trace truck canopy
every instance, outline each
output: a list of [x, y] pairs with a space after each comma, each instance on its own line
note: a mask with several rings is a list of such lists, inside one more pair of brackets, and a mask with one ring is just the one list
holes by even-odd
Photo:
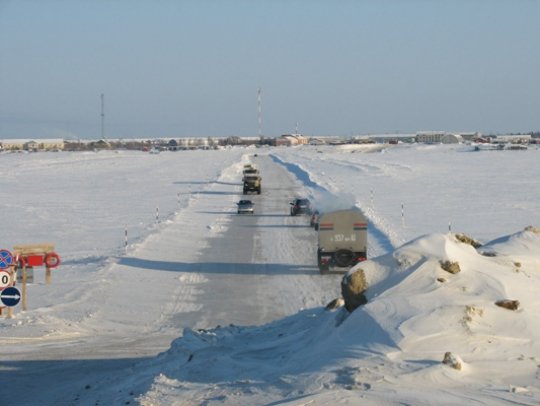
[[328, 252], [334, 252], [343, 249], [350, 250], [356, 252], [367, 252], [367, 230], [368, 224], [367, 219], [359, 209], [354, 208], [352, 209], [335, 211], [321, 214], [319, 221], [318, 240], [318, 245], [320, 250]]

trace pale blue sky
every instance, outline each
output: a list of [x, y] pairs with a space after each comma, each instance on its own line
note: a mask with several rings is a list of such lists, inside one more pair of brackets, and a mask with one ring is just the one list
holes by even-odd
[[294, 131], [297, 121], [300, 132], [310, 135], [342, 135], [427, 130], [503, 132], [540, 131], [540, 0], [212, 0], [175, 1], [101, 0], [0, 0], [0, 138], [99, 138], [101, 133], [101, 93], [105, 95], [105, 132], [107, 137], [257, 136], [257, 89], [262, 87], [263, 134], [270, 137]]

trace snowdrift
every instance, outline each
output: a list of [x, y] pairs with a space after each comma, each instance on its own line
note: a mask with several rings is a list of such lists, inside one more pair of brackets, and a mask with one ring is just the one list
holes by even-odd
[[[174, 399], [191, 398], [195, 404], [214, 401], [226, 404], [266, 404], [286, 398], [293, 404], [300, 399], [325, 404], [361, 398], [366, 404], [408, 402], [419, 404], [455, 404], [473, 400], [493, 404], [517, 401], [523, 404], [533, 404], [539, 400], [538, 377], [540, 373], [540, 309], [536, 297], [540, 279], [540, 234], [537, 229], [528, 228], [515, 234], [500, 238], [477, 249], [459, 240], [452, 234], [434, 234], [421, 237], [402, 246], [391, 253], [360, 264], [348, 273], [364, 272], [368, 287], [365, 293], [368, 302], [351, 313], [342, 308], [334, 312], [319, 308], [305, 310], [293, 316], [259, 327], [230, 326], [201, 331], [186, 330], [183, 336], [174, 341], [170, 349], [145, 365], [145, 369], [159, 371], [149, 391], [140, 398], [142, 404], [174, 404]], [[504, 299], [520, 301], [517, 310], [509, 310], [495, 304]], [[450, 273], [440, 266], [447, 261], [458, 263], [460, 272]], [[426, 386], [418, 389], [419, 380]]]

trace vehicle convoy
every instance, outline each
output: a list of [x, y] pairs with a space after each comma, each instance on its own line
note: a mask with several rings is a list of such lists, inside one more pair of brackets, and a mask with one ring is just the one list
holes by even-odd
[[321, 273], [325, 273], [334, 267], [345, 268], [350, 268], [358, 263], [367, 259], [367, 219], [360, 210], [356, 208], [329, 212], [322, 214], [319, 219], [318, 234], [318, 248], [317, 252], [318, 260], [318, 266]]
[[290, 214], [291, 216], [295, 216], [299, 214], [311, 214], [311, 204], [309, 200], [310, 199], [302, 198], [297, 198], [292, 202], [290, 203], [291, 207], [290, 210]]
[[254, 192], [260, 195], [261, 191], [261, 183], [262, 179], [257, 168], [251, 164], [246, 164], [243, 168], [243, 176], [242, 180], [243, 184], [243, 194], [247, 194], [250, 192]]

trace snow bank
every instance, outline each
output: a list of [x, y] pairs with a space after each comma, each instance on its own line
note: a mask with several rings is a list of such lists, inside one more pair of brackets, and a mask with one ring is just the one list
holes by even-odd
[[[540, 235], [532, 231], [523, 231], [477, 249], [454, 238], [453, 234], [430, 234], [412, 241], [385, 255], [360, 264], [349, 273], [364, 271], [369, 286], [366, 292], [368, 303], [349, 314], [343, 307], [335, 312], [314, 308], [260, 327], [222, 327], [206, 331], [187, 331], [173, 343], [172, 348], [146, 366], [161, 371], [153, 380], [151, 390], [140, 398], [141, 404], [169, 404], [179, 397], [194, 399], [201, 403], [218, 400], [224, 404], [260, 404], [282, 399], [303, 399], [325, 404], [351, 399], [396, 403], [449, 404], [475, 400], [492, 404], [505, 403], [508, 399], [525, 404], [540, 399], [538, 387], [538, 354], [540, 350], [540, 311], [535, 288], [540, 282]], [[495, 306], [496, 301], [505, 298], [519, 299], [521, 306], [516, 312]], [[461, 272], [452, 275], [441, 268], [441, 261], [458, 261]], [[481, 255], [484, 248], [497, 252], [495, 256]]]

